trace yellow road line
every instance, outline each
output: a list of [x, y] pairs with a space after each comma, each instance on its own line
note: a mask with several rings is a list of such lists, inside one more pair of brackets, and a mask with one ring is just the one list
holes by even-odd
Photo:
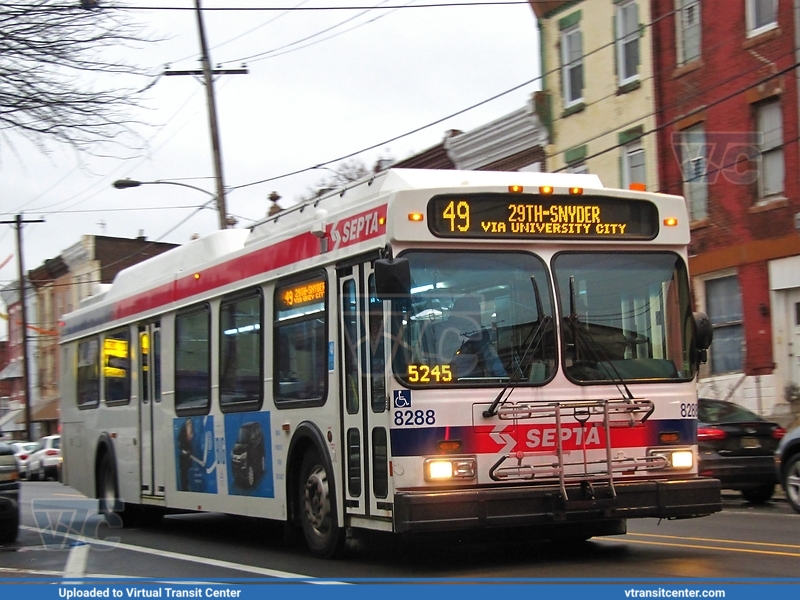
[[743, 548], [737, 548], [696, 544], [670, 543], [672, 542], [638, 540], [630, 539], [624, 537], [613, 539], [600, 539], [595, 541], [611, 543], [616, 542], [645, 545], [699, 549], [716, 550], [726, 552], [734, 552], [754, 554], [800, 558], [800, 552], [784, 552]]
[[727, 543], [733, 544], [761, 546], [794, 549], [800, 550], [800, 545], [790, 544], [782, 544], [766, 542], [758, 542], [720, 539], [712, 538], [690, 537], [658, 534], [630, 533], [626, 535], [631, 535], [649, 538], [656, 538], [680, 540], [686, 540], [702, 542]]

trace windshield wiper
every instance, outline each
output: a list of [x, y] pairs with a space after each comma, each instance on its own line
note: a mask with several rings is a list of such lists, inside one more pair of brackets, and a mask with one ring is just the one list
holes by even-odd
[[[496, 415], [498, 407], [506, 402], [524, 375], [524, 371], [527, 366], [526, 359], [533, 356], [535, 351], [543, 341], [547, 325], [552, 321], [552, 316], [543, 314], [541, 298], [535, 278], [531, 275], [531, 281], [533, 288], [537, 311], [537, 327], [531, 329], [523, 344], [528, 343], [522, 356], [516, 363], [514, 371], [508, 382], [498, 394], [489, 408], [482, 413], [485, 419]], [[512, 365], [510, 362], [507, 368]]]
[[606, 364], [616, 377], [611, 377], [612, 381], [623, 398], [629, 400], [634, 398], [621, 375], [614, 364], [614, 361], [610, 360], [601, 344], [598, 343], [589, 330], [588, 325], [581, 322], [577, 314], [575, 307], [575, 281], [574, 276], [570, 276], [569, 282], [570, 302], [570, 312], [568, 319], [572, 333], [574, 346], [573, 357], [574, 362], [578, 362], [578, 351], [579, 341], [583, 343], [583, 347], [598, 363], [600, 359]]

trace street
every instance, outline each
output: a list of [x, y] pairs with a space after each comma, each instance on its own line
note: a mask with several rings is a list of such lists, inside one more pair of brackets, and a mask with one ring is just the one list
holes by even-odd
[[153, 529], [111, 529], [96, 513], [96, 503], [57, 482], [23, 482], [23, 525], [16, 544], [0, 547], [0, 578], [185, 578], [196, 580], [255, 578], [319, 578], [345, 581], [364, 578], [406, 579], [410, 578], [479, 579], [558, 578], [794, 578], [800, 570], [800, 516], [790, 510], [781, 493], [768, 504], [756, 507], [746, 504], [738, 493], [724, 492], [724, 511], [705, 518], [678, 521], [630, 520], [628, 535], [593, 539], [585, 543], [570, 545], [527, 541], [511, 534], [482, 534], [471, 536], [440, 536], [405, 540], [389, 535], [372, 535], [348, 541], [347, 557], [327, 562], [310, 557], [302, 544], [288, 535], [282, 524], [217, 514], [169, 515]]

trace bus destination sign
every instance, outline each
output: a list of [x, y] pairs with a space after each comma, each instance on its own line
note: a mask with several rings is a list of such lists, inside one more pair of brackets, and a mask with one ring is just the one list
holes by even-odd
[[284, 287], [280, 291], [278, 296], [279, 302], [279, 309], [286, 309], [305, 305], [322, 301], [325, 297], [325, 279], [306, 281], [302, 283]]
[[658, 209], [650, 201], [593, 196], [513, 194], [484, 193], [486, 194], [442, 195], [431, 199], [428, 206], [428, 222], [432, 233], [441, 237], [494, 238], [597, 239], [628, 239], [633, 240], [652, 239], [657, 235], [659, 224]]

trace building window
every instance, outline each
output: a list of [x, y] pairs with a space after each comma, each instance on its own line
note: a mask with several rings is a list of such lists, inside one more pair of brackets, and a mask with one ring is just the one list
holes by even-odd
[[583, 101], [583, 66], [582, 35], [578, 26], [574, 26], [561, 32], [562, 72], [562, 76], [564, 91], [564, 101], [565, 107], [570, 107]]
[[577, 174], [586, 174], [589, 172], [586, 163], [582, 162], [572, 164], [568, 165], [567, 170], [568, 173]]
[[328, 349], [327, 328], [327, 280], [324, 273], [315, 273], [311, 278], [307, 277], [276, 286], [274, 298], [274, 395], [276, 404], [282, 407], [316, 405], [324, 404], [327, 393], [328, 364], [332, 370], [333, 348]]
[[784, 188], [784, 166], [781, 104], [776, 100], [763, 103], [756, 106], [756, 116], [760, 155], [759, 176], [759, 200], [783, 193]]
[[690, 221], [696, 221], [708, 218], [707, 206], [708, 196], [707, 163], [707, 146], [704, 125], [698, 124], [680, 132], [680, 140], [679, 145], [683, 179], [683, 190], [688, 206]]
[[210, 307], [203, 305], [176, 316], [175, 323], [175, 406], [177, 414], [206, 414], [210, 405], [211, 380], [210, 376], [211, 346], [211, 328]]
[[701, 39], [700, 0], [677, 0], [676, 5], [676, 18], [677, 30], [676, 35], [678, 43], [678, 64], [682, 65], [687, 63], [700, 57], [701, 51]]
[[747, 34], [748, 37], [753, 37], [777, 27], [777, 0], [746, 0]]
[[220, 404], [223, 410], [234, 407], [252, 409], [260, 408], [263, 398], [263, 314], [261, 289], [256, 289], [232, 299], [222, 301], [220, 311]]
[[705, 285], [707, 310], [713, 329], [713, 343], [710, 352], [711, 374], [718, 374], [741, 371], [743, 364], [743, 316], [741, 291], [736, 275], [707, 281]]
[[646, 184], [645, 154], [640, 142], [634, 142], [623, 147], [622, 164], [622, 188], [628, 188], [632, 182]]
[[638, 70], [639, 60], [639, 32], [638, 5], [632, 1], [620, 3], [616, 8], [616, 33], [617, 67], [620, 86], [630, 83], [639, 78]]

